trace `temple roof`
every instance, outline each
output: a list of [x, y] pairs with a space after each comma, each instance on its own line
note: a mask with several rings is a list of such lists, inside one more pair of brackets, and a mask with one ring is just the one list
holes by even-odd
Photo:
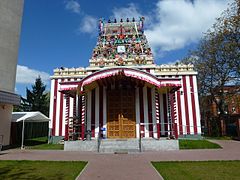
[[144, 17], [141, 17], [137, 22], [134, 18], [131, 20], [127, 19], [126, 21], [120, 20], [118, 23], [116, 19], [113, 21], [109, 20], [105, 21], [102, 19], [99, 20], [99, 34], [95, 48], [93, 50], [92, 56], [90, 60], [90, 66], [98, 66], [102, 67], [107, 66], [114, 66], [118, 65], [121, 66], [136, 65], [153, 64], [153, 58], [151, 49], [144, 33]]

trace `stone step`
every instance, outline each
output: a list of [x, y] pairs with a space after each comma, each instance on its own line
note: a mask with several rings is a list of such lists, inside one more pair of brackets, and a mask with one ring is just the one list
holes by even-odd
[[109, 139], [107, 140], [102, 140], [101, 143], [100, 148], [100, 152], [105, 153], [115, 153], [124, 154], [134, 152], [139, 152], [139, 143], [137, 139], [121, 140], [114, 139], [114, 140]]

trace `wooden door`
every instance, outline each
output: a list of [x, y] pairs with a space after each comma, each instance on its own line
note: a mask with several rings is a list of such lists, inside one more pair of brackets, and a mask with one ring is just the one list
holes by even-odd
[[108, 138], [135, 138], [136, 136], [136, 130], [135, 109], [135, 92], [134, 90], [124, 89], [120, 89], [116, 90], [112, 90], [108, 91], [107, 95], [108, 99], [107, 104], [107, 110], [108, 114], [107, 118], [107, 134]]

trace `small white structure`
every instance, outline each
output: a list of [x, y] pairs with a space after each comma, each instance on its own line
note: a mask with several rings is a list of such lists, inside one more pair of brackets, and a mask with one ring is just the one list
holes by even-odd
[[22, 130], [22, 135], [21, 148], [24, 148], [24, 136], [25, 126], [25, 122], [49, 122], [50, 120], [49, 118], [40, 112], [38, 111], [34, 112], [13, 112], [12, 115], [12, 122], [21, 122], [23, 123]]

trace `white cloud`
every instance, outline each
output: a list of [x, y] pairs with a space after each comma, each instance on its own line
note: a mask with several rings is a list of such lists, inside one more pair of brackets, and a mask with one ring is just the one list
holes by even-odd
[[157, 21], [153, 24], [151, 24], [150, 29], [145, 30], [145, 33], [149, 41], [151, 46], [155, 52], [158, 51], [169, 51], [183, 48], [191, 43], [195, 43], [203, 36], [203, 32], [206, 32], [212, 25], [215, 21], [216, 18], [220, 16], [224, 9], [226, 9], [229, 2], [229, 0], [222, 1], [218, 0], [195, 0], [193, 4], [190, 0], [162, 0], [157, 3], [157, 8], [155, 12], [155, 17], [154, 17]]
[[122, 17], [122, 19], [126, 20], [126, 18], [130, 18], [130, 21], [134, 16], [134, 18], [138, 18], [143, 16], [139, 11], [136, 5], [132, 3], [131, 3], [126, 7], [118, 8], [114, 8], [112, 12], [113, 12], [113, 17], [117, 19], [119, 21]]
[[94, 17], [87, 15], [82, 19], [82, 20], [81, 24], [79, 28], [79, 31], [85, 33], [96, 34], [97, 28], [97, 22], [98, 20]]
[[65, 7], [66, 9], [78, 14], [80, 13], [80, 4], [75, 0], [66, 0], [65, 3]]
[[43, 84], [48, 84], [49, 78], [50, 80], [50, 75], [48, 73], [41, 71], [40, 71], [33, 69], [28, 68], [30, 67], [19, 65], [17, 65], [17, 72], [16, 79], [16, 83], [23, 84], [34, 84], [35, 80], [40, 76], [42, 80], [45, 83]]
[[145, 33], [152, 48], [154, 52], [157, 56], [164, 52], [183, 48], [192, 43], [196, 43], [203, 35], [212, 25], [215, 21], [216, 18], [220, 16], [223, 11], [227, 8], [227, 4], [233, 0], [194, 0], [193, 2], [190, 0], [160, 0], [156, 4], [156, 8], [152, 11], [150, 11], [146, 14], [142, 14], [135, 4], [131, 3], [125, 7], [115, 8], [113, 10], [113, 17], [118, 19], [122, 18], [133, 17], [137, 18], [143, 16], [145, 17]]

